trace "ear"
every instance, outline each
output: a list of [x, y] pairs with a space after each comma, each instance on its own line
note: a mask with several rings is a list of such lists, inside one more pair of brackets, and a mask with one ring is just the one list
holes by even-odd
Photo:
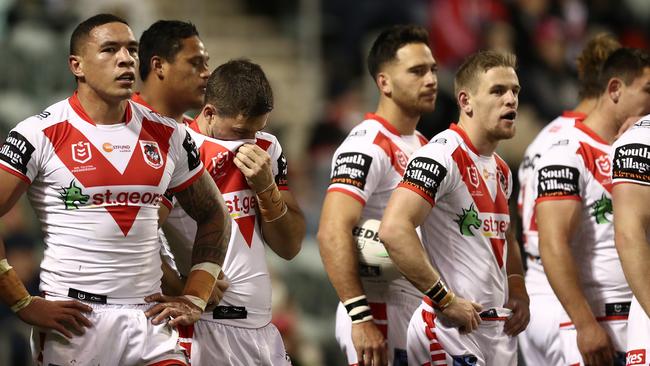
[[616, 104], [619, 100], [622, 92], [622, 88], [624, 87], [624, 83], [621, 79], [617, 78], [613, 78], [608, 81], [607, 88], [607, 94], [612, 102]]
[[164, 79], [164, 72], [163, 59], [158, 56], [153, 56], [150, 61], [150, 68], [152, 73], [156, 75], [159, 79]]
[[466, 114], [471, 116], [473, 109], [472, 105], [471, 104], [471, 97], [469, 93], [466, 89], [461, 89], [458, 94], [457, 99], [458, 104], [461, 111], [462, 112]]
[[84, 77], [83, 69], [83, 65], [82, 58], [79, 56], [74, 55], [70, 55], [68, 59], [68, 65], [70, 70], [75, 77], [79, 79]]
[[201, 114], [206, 121], [211, 125], [215, 119], [217, 112], [216, 108], [211, 104], [207, 103], [202, 109]]
[[382, 94], [390, 96], [392, 92], [392, 83], [389, 75], [385, 73], [381, 72], [377, 75], [376, 79], [376, 83], [379, 89]]

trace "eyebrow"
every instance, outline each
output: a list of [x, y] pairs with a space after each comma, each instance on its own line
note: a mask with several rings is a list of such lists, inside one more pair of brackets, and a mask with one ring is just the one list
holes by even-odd
[[[102, 43], [101, 42], [100, 47], [115, 46], [119, 46], [123, 44], [122, 42], [112, 41], [106, 41]], [[139, 44], [137, 41], [133, 40], [132, 40], [128, 42], [127, 41], [127, 46], [139, 46]]]
[[421, 68], [432, 68], [437, 70], [438, 68], [438, 64], [435, 62], [434, 62], [430, 64], [426, 63], [423, 63], [415, 65], [412, 66], [407, 69], [409, 70], [413, 70]]

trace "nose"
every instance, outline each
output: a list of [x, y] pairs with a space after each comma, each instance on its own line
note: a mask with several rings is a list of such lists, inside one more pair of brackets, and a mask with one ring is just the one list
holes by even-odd
[[118, 53], [119, 66], [133, 66], [135, 65], [137, 61], [137, 57], [131, 54], [129, 50], [125, 47], [122, 47]]
[[426, 76], [426, 81], [425, 79], [426, 86], [430, 86], [434, 88], [437, 87], [437, 72], [433, 71], [429, 71]]
[[505, 97], [506, 99], [506, 105], [516, 107], [518, 103], [518, 96], [514, 91], [510, 90], [506, 93]]

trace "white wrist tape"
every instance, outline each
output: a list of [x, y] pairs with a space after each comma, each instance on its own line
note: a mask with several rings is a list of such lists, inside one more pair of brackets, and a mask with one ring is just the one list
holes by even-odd
[[221, 266], [215, 263], [209, 262], [203, 262], [195, 265], [191, 268], [190, 272], [196, 270], [202, 270], [211, 274], [216, 278], [214, 279], [218, 278], [219, 274], [221, 271]]
[[1, 275], [13, 268], [8, 262], [6, 258], [1, 260], [0, 261], [0, 275]]

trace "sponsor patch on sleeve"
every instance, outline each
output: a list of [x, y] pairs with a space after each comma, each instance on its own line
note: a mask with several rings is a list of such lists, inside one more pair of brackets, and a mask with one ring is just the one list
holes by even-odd
[[447, 173], [447, 169], [443, 165], [432, 159], [424, 157], [416, 157], [409, 163], [405, 171], [402, 181], [402, 183], [416, 188], [423, 192], [433, 200], [435, 201], [435, 196], [440, 185]]
[[287, 186], [288, 182], [288, 165], [287, 160], [283, 153], [281, 153], [277, 160], [278, 173], [275, 177], [275, 182], [278, 187], [283, 186]]
[[365, 188], [366, 181], [373, 158], [370, 156], [362, 153], [354, 152], [347, 152], [345, 153], [341, 153], [335, 158], [334, 167], [331, 178], [331, 184], [337, 183], [350, 185], [362, 190]]
[[18, 171], [25, 175], [27, 174], [27, 166], [35, 149], [33, 145], [21, 134], [15, 131], [11, 131], [3, 144], [0, 148], [0, 160], [5, 162]]
[[552, 165], [541, 168], [538, 172], [537, 180], [538, 188], [538, 198], [553, 197], [579, 196], [579, 178], [580, 174], [577, 168], [560, 165]]
[[191, 171], [200, 165], [201, 161], [200, 160], [200, 155], [197, 147], [195, 142], [186, 130], [186, 135], [184, 140], [182, 144], [187, 153], [188, 163], [188, 169]]
[[613, 179], [623, 179], [636, 181], [645, 184], [650, 184], [650, 146], [643, 144], [638, 144], [629, 144], [618, 147], [615, 152], [613, 162]]

